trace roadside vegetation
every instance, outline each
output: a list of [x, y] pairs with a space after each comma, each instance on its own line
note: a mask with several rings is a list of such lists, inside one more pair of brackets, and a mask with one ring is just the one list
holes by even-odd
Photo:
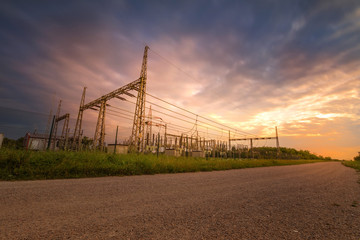
[[[307, 150], [298, 150], [291, 148], [280, 147], [279, 150], [279, 158], [278, 156], [278, 152], [277, 148], [273, 147], [255, 147], [250, 151], [243, 151], [240, 153], [240, 157], [243, 158], [247, 158], [268, 159], [274, 159], [278, 158], [283, 159], [290, 159], [295, 160], [293, 159], [320, 160], [336, 160], [329, 157], [324, 157], [320, 155], [317, 155], [312, 153]], [[236, 150], [233, 150], [234, 153], [237, 158], [239, 156]]]
[[359, 172], [360, 170], [360, 153], [359, 151], [359, 155], [355, 157], [354, 156], [354, 161], [343, 161], [343, 165], [350, 167], [351, 167], [358, 170]]
[[343, 161], [343, 165], [350, 167], [351, 167], [358, 170], [359, 172], [360, 170], [360, 161]]
[[280, 160], [258, 159], [208, 158], [176, 157], [161, 155], [158, 156], [150, 154], [149, 155], [135, 154], [118, 155], [99, 152], [67, 152], [63, 151], [55, 152], [41, 152], [12, 149], [0, 149], [0, 180], [21, 180], [44, 179], [74, 178], [89, 177], [112, 176], [139, 175], [145, 174], [174, 173], [204, 171], [235, 169], [245, 168], [289, 165], [317, 162], [321, 160]]

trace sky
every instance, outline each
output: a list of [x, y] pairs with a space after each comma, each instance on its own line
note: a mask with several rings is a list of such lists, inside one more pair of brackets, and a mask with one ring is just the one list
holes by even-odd
[[[281, 146], [307, 150], [325, 156], [341, 159], [352, 159], [360, 150], [360, 0], [316, 1], [298, 0], [205, 1], [30, 1], [2, 1], [0, 9], [0, 132], [11, 138], [21, 137], [35, 129], [39, 132], [46, 131], [50, 110], [54, 115], [60, 98], [62, 102], [61, 113], [71, 113], [70, 129], [74, 127], [83, 87], [87, 86], [86, 103], [139, 78], [145, 44], [149, 45], [147, 91], [153, 95], [196, 113], [237, 129], [260, 136], [274, 136], [274, 126], [278, 127]], [[110, 115], [106, 117], [107, 142], [111, 143], [115, 127], [120, 124], [120, 136], [127, 138], [131, 129], [131, 119], [126, 121]], [[84, 133], [92, 138], [97, 116], [97, 112], [88, 112], [84, 118]], [[131, 110], [131, 106], [121, 103], [112, 104]], [[261, 147], [271, 143], [258, 143]]]

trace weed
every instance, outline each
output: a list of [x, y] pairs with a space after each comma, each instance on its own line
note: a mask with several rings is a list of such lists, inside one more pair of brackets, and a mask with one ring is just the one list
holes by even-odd
[[19, 180], [42, 179], [74, 178], [85, 177], [116, 176], [167, 173], [193, 172], [200, 171], [208, 171], [234, 169], [271, 166], [277, 166], [319, 162], [319, 160], [284, 160], [258, 159], [254, 160], [246, 159], [230, 159], [208, 158], [177, 157], [162, 155], [157, 156], [149, 154], [147, 155], [135, 154], [117, 155], [100, 152], [67, 152], [63, 151], [53, 152], [35, 152], [12, 149], [0, 149], [0, 180]]
[[[343, 161], [342, 164], [348, 167], [350, 167], [356, 169], [358, 173], [359, 172], [360, 174], [360, 161]], [[360, 184], [360, 177], [357, 182], [358, 183]]]
[[360, 171], [360, 161], [343, 161], [342, 164], [346, 166], [351, 167], [355, 169], [357, 169], [357, 171]]

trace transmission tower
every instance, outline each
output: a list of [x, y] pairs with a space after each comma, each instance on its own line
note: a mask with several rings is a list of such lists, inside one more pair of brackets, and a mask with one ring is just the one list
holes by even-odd
[[74, 132], [73, 138], [72, 149], [76, 149], [81, 150], [81, 129], [83, 113], [83, 108], [85, 100], [86, 87], [84, 87], [80, 103], [80, 105], [77, 120]]
[[69, 123], [70, 115], [71, 114], [67, 113], [63, 115], [58, 117], [56, 120], [56, 122], [58, 122], [64, 120], [64, 123], [61, 136], [60, 138], [59, 147], [64, 150], [68, 149], [67, 148], [68, 135], [69, 129], [68, 127]]
[[276, 135], [276, 140], [277, 154], [278, 159], [280, 155], [280, 149], [279, 140], [277, 126], [275, 127]]
[[105, 130], [105, 122], [106, 106], [110, 106], [106, 102], [114, 98], [116, 98], [125, 101], [126, 99], [120, 96], [124, 94], [131, 97], [136, 97], [128, 91], [138, 91], [137, 103], [135, 108], [134, 121], [132, 132], [132, 145], [135, 146], [134, 150], [138, 151], [142, 151], [142, 147], [144, 142], [145, 112], [146, 81], [147, 77], [146, 71], [147, 67], [147, 54], [149, 47], [146, 45], [144, 52], [143, 61], [141, 71], [140, 78], [128, 84], [98, 98], [86, 104], [85, 103], [85, 97], [86, 87], [84, 87], [83, 93], [80, 104], [79, 111], [75, 128], [74, 133], [72, 148], [73, 149], [81, 150], [81, 143], [82, 139], [81, 130], [83, 112], [88, 109], [97, 110], [99, 109], [99, 113], [93, 142], [93, 149], [104, 150]]
[[53, 150], [55, 150], [56, 146], [56, 141], [57, 137], [56, 134], [57, 136], [58, 123], [57, 119], [59, 118], [61, 107], [62, 100], [60, 100], [59, 103], [57, 111], [55, 118], [55, 124], [53, 130], [54, 141]]
[[101, 103], [98, 118], [95, 132], [94, 139], [94, 147], [99, 150], [102, 151], [104, 150], [105, 131], [105, 119], [106, 105], [106, 101], [102, 99]]
[[146, 144], [151, 146], [152, 144], [152, 140], [151, 142], [152, 136], [152, 113], [151, 104], [149, 109], [148, 116], [147, 118], [149, 119], [145, 122], [147, 126], [147, 128], [146, 133], [148, 134], [147, 138], [148, 142]]
[[140, 82], [135, 110], [134, 117], [131, 139], [132, 151], [142, 152], [144, 148], [145, 122], [145, 103], [146, 91], [147, 69], [147, 55], [149, 47], [145, 46], [142, 65], [141, 69], [140, 78]]

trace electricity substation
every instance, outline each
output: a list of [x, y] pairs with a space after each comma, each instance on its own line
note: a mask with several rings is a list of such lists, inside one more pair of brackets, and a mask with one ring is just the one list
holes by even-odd
[[[253, 148], [257, 146], [256, 143], [263, 141], [274, 141], [273, 146], [277, 148], [277, 154], [279, 154], [279, 139], [276, 126], [273, 136], [259, 136], [231, 127], [224, 123], [199, 115], [160, 98], [147, 92], [147, 66], [149, 47], [145, 46], [139, 78], [117, 89], [86, 103], [85, 100], [87, 87], [83, 88], [78, 112], [73, 132], [70, 132], [69, 120], [70, 113], [60, 114], [62, 101], [60, 100], [55, 116], [49, 117], [47, 133], [43, 134], [27, 134], [26, 141], [26, 147], [32, 149], [36, 146], [40, 149], [79, 151], [87, 150], [117, 152], [121, 149], [122, 153], [132, 152], [141, 153], [162, 153], [175, 156], [216, 157], [228, 156], [232, 154], [245, 152], [254, 158]], [[127, 141], [121, 144], [117, 144], [117, 130], [114, 144], [106, 144], [105, 140], [106, 134], [106, 120], [108, 115], [119, 117], [117, 121], [128, 120], [131, 129], [131, 133]], [[83, 123], [86, 111], [94, 111], [98, 113], [94, 134], [89, 144], [84, 144]], [[136, 106], [131, 108], [121, 108], [109, 103], [112, 100], [120, 103], [126, 103]]]

